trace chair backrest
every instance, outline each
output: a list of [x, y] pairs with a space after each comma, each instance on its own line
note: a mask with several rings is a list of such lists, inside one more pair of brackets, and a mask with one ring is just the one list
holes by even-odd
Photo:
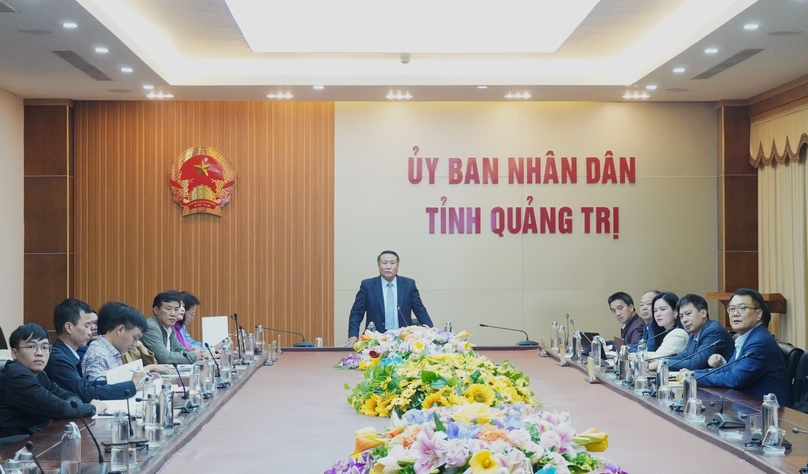
[[799, 361], [792, 385], [792, 400], [794, 405], [793, 408], [800, 411], [808, 413], [808, 353], [803, 353], [803, 354]]
[[0, 349], [9, 349], [8, 346], [7, 341], [2, 330], [2, 327], [0, 327]]
[[783, 355], [787, 370], [788, 379], [792, 384], [799, 364], [804, 352], [802, 349], [794, 347], [793, 345], [783, 342], [777, 341]]

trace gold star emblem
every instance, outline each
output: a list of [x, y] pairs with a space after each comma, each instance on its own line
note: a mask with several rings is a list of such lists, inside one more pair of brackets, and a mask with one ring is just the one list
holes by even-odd
[[207, 164], [208, 163], [204, 161], [197, 165], [193, 166], [198, 169], [198, 175], [200, 175], [204, 173], [207, 177], [208, 175], [209, 177], [207, 169], [211, 167], [211, 165]]

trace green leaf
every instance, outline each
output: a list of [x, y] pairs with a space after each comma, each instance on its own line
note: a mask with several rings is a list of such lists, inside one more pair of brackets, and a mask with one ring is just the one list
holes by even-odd
[[421, 373], [421, 380], [426, 384], [430, 384], [434, 382], [439, 379], [439, 377], [436, 373], [431, 371], [423, 370]]
[[444, 425], [439, 418], [437, 414], [437, 412], [433, 412], [433, 416], [436, 426], [436, 430], [439, 431], [445, 432], [446, 430], [445, 426]]
[[446, 386], [447, 384], [446, 380], [442, 378], [441, 378], [429, 384], [430, 388], [437, 390], [438, 390]]
[[344, 385], [344, 389], [347, 390], [351, 390], [350, 386], [346, 383]]

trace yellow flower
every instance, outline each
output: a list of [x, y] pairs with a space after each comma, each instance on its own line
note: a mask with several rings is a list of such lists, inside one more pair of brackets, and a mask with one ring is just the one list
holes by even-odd
[[495, 391], [488, 386], [481, 384], [472, 384], [464, 393], [465, 397], [473, 402], [489, 405], [495, 400]]
[[475, 423], [480, 424], [485, 424], [491, 421], [493, 414], [491, 410], [487, 405], [480, 403], [469, 403], [463, 405], [457, 409], [454, 416], [455, 421], [459, 421], [467, 424], [471, 424]]
[[415, 352], [422, 352], [425, 348], [426, 347], [422, 340], [416, 340], [412, 345], [412, 351]]
[[425, 409], [430, 408], [436, 405], [443, 406], [449, 406], [449, 403], [447, 399], [443, 397], [440, 393], [433, 393], [425, 398], [422, 403], [422, 408]]
[[482, 450], [473, 455], [469, 462], [469, 465], [472, 470], [472, 474], [496, 474], [498, 468], [500, 464], [489, 450]]
[[378, 435], [376, 429], [373, 427], [365, 427], [355, 432], [355, 449], [351, 456], [355, 456], [362, 452], [376, 447], [380, 445], [385, 444], [385, 440], [378, 439]]
[[371, 397], [364, 401], [360, 409], [360, 413], [369, 416], [376, 416], [376, 407], [378, 403], [379, 399], [377, 395], [373, 394]]
[[388, 397], [384, 399], [380, 399], [377, 403], [375, 408], [376, 416], [385, 417], [389, 416], [390, 411], [390, 407], [389, 407], [392, 397]]
[[601, 452], [605, 451], [609, 444], [608, 441], [608, 436], [606, 433], [598, 432], [596, 428], [592, 427], [581, 433], [573, 437], [572, 441], [577, 444], [585, 447], [590, 452]]

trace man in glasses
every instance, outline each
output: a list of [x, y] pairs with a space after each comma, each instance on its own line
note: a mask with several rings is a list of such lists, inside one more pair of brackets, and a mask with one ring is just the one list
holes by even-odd
[[[716, 355], [730, 359], [734, 353], [734, 343], [730, 334], [718, 321], [710, 319], [707, 302], [703, 297], [693, 294], [687, 294], [678, 300], [676, 311], [684, 329], [690, 334], [686, 348], [677, 355], [668, 358], [669, 369], [674, 370], [691, 369], [689, 370], [704, 369], [709, 367], [708, 361], [711, 356]], [[657, 362], [651, 362], [651, 370], [656, 369]]]
[[[49, 360], [51, 349], [47, 333], [42, 327], [34, 323], [29, 323], [19, 327], [10, 334], [9, 342], [12, 358], [0, 372], [0, 450], [25, 438], [47, 426], [51, 420], [77, 418], [77, 411], [84, 416], [92, 416], [105, 410], [107, 405], [94, 399], [91, 403], [85, 403], [76, 395], [63, 389], [49, 379], [44, 370]], [[71, 405], [71, 401], [78, 401], [78, 409], [74, 409]]]
[[[698, 380], [698, 385], [706, 387], [723, 387], [735, 389], [761, 399], [768, 393], [775, 393], [781, 406], [791, 406], [790, 384], [784, 359], [775, 338], [768, 332], [768, 324], [771, 318], [771, 314], [760, 293], [754, 290], [742, 288], [735, 292], [729, 302], [727, 310], [731, 327], [738, 335], [734, 343], [734, 351], [729, 361], [719, 354], [712, 355], [708, 361], [711, 369], [703, 369], [694, 371], [697, 378], [706, 375]], [[725, 364], [733, 364], [728, 367], [722, 368]]]

